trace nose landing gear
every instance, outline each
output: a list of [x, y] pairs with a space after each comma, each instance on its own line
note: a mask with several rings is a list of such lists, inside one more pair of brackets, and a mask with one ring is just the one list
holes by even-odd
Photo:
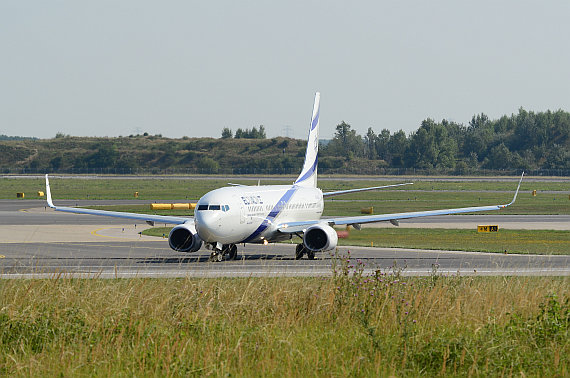
[[234, 244], [227, 244], [222, 246], [221, 250], [217, 248], [213, 249], [209, 258], [209, 262], [221, 262], [225, 260], [235, 260], [237, 257], [237, 246]]

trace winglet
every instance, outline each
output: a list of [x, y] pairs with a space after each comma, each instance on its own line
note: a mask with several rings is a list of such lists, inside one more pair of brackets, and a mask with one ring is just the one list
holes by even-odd
[[48, 174], [45, 175], [46, 183], [46, 191], [47, 203], [50, 208], [55, 208], [55, 207], [52, 200], [50, 187], [49, 183]]
[[499, 206], [499, 207], [504, 208], [509, 206], [513, 204], [516, 200], [520, 187], [521, 184], [524, 176], [524, 171], [523, 171], [515, 193], [512, 201], [509, 203], [508, 204]]

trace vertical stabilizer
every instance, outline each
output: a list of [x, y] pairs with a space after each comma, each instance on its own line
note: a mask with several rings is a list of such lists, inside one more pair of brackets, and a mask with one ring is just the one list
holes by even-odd
[[50, 208], [55, 208], [54, 204], [53, 203], [51, 193], [49, 181], [48, 174], [45, 175], [46, 185], [46, 189], [47, 203]]
[[300, 186], [317, 187], [318, 146], [319, 115], [320, 111], [320, 93], [316, 92], [310, 127], [304, 164], [300, 175], [294, 183], [295, 184]]

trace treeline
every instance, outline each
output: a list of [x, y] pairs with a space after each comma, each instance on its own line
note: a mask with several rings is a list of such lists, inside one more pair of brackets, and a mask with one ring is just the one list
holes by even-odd
[[[458, 174], [509, 173], [542, 170], [535, 174], [570, 175], [570, 113], [561, 110], [535, 113], [520, 109], [518, 113], [491, 121], [485, 114], [474, 115], [468, 126], [444, 120], [439, 122], [429, 119], [424, 120], [416, 131], [408, 135], [402, 130], [393, 133], [386, 129], [376, 131], [371, 127], [364, 136], [359, 135], [346, 121], [337, 125], [334, 139], [321, 144], [319, 156], [319, 172], [347, 174]], [[266, 140], [264, 127], [245, 129], [238, 129], [235, 134], [227, 127], [220, 138], [188, 138], [173, 139], [145, 134], [114, 138], [95, 138], [73, 137], [59, 133], [54, 139], [34, 139], [0, 140], [0, 170], [5, 173], [169, 173], [297, 174], [304, 160], [306, 141], [280, 137]]]
[[227, 138], [223, 139], [185, 137], [178, 139], [165, 138], [158, 135], [134, 135], [128, 137], [104, 138], [60, 136], [52, 139], [42, 139], [34, 141], [0, 141], [0, 170], [4, 173], [47, 173], [51, 172], [70, 173], [161, 173], [168, 172], [195, 173], [252, 173], [256, 172], [271, 173], [290, 173], [300, 169], [304, 155], [305, 141], [279, 137], [270, 139]]
[[2, 134], [0, 134], [0, 141], [7, 140], [37, 140], [38, 138], [31, 137], [15, 136], [10, 136]]
[[380, 167], [421, 169], [436, 172], [473, 173], [481, 169], [499, 170], [508, 169], [530, 170], [535, 169], [570, 169], [569, 149], [570, 121], [570, 113], [560, 110], [535, 113], [527, 111], [521, 108], [518, 113], [495, 120], [491, 120], [485, 114], [475, 115], [467, 126], [445, 120], [437, 122], [431, 119], [424, 120], [418, 130], [407, 136], [402, 130], [394, 133], [384, 129], [377, 133], [370, 127], [366, 135], [360, 136], [345, 121], [336, 126], [336, 132], [333, 140], [322, 149], [322, 157], [335, 157], [339, 159], [322, 159], [326, 168], [342, 168], [345, 162], [360, 158]]
[[233, 138], [240, 139], [266, 139], [266, 134], [264, 126], [260, 124], [259, 131], [255, 126], [251, 129], [245, 129], [238, 128], [235, 133], [235, 137], [231, 129], [226, 127], [222, 131], [222, 138], [225, 139]]

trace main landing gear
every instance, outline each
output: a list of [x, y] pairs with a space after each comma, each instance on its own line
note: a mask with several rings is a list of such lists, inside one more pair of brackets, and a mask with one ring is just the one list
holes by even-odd
[[235, 260], [237, 257], [237, 246], [234, 244], [227, 244], [223, 245], [221, 250], [214, 248], [209, 258], [209, 262], [221, 262], [225, 260]]
[[296, 261], [302, 258], [305, 253], [307, 254], [307, 258], [310, 260], [314, 260], [315, 256], [315, 252], [307, 249], [308, 248], [305, 248], [304, 244], [301, 243], [296, 246], [295, 257]]

